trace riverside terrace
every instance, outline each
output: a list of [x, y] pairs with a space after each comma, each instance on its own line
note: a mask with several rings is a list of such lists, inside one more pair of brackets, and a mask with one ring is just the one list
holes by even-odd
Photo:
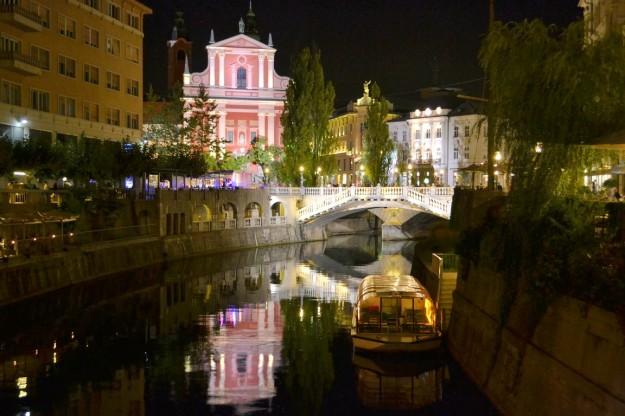
[[[161, 190], [145, 198], [141, 195], [120, 191], [100, 192], [96, 195], [64, 190], [37, 191], [20, 189], [0, 192], [0, 248], [2, 256], [41, 254], [62, 250], [65, 246], [100, 241], [121, 239], [147, 235], [164, 236], [199, 232], [317, 222], [322, 225], [355, 212], [370, 210], [388, 225], [399, 225], [420, 212], [427, 212], [448, 220], [451, 210], [452, 188], [381, 187], [317, 188], [297, 188], [274, 187], [265, 189], [215, 190]], [[405, 214], [397, 216], [398, 208]]]

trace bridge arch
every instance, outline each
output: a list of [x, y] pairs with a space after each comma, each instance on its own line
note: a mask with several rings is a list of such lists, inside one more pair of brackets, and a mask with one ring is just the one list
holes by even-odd
[[220, 206], [219, 212], [221, 219], [237, 219], [237, 209], [235, 205], [234, 204], [230, 202], [226, 202]]
[[196, 206], [193, 211], [192, 220], [194, 222], [203, 222], [210, 221], [212, 218], [212, 213], [210, 209], [207, 205], [203, 204]]
[[274, 216], [279, 216], [283, 217], [286, 216], [286, 210], [285, 206], [282, 202], [278, 201], [271, 205], [271, 215]]
[[263, 216], [262, 207], [258, 202], [251, 202], [249, 203], [248, 203], [245, 209], [245, 218], [256, 218], [261, 217]]

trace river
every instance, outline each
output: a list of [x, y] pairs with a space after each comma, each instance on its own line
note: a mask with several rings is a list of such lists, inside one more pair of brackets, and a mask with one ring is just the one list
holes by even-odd
[[352, 307], [360, 279], [369, 273], [410, 273], [414, 242], [388, 243], [371, 236], [334, 237], [325, 242], [270, 247], [195, 258], [113, 276], [0, 309], [0, 415], [205, 415], [284, 414], [288, 415], [373, 414], [494, 414], [493, 408], [445, 354], [378, 359], [353, 353], [349, 333]]

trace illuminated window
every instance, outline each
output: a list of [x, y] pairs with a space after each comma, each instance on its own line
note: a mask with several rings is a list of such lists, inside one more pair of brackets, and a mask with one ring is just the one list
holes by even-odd
[[97, 85], [99, 82], [99, 69], [96, 67], [85, 63], [84, 68], [84, 81], [87, 82]]
[[118, 109], [111, 108], [107, 108], [106, 117], [106, 123], [112, 125], [119, 126], [120, 124], [120, 110]]
[[127, 91], [127, 94], [135, 96], [139, 96], [139, 82], [135, 80], [127, 79], [127, 83], [126, 87]]
[[120, 76], [117, 74], [112, 73], [107, 71], [107, 88], [119, 91], [120, 89]]
[[121, 43], [119, 39], [116, 39], [109, 36], [107, 36], [106, 43], [107, 54], [108, 53], [116, 56], [120, 56], [121, 47]]

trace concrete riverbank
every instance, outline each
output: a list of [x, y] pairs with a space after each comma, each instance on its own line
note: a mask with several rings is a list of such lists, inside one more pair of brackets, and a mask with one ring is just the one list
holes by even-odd
[[587, 415], [625, 415], [625, 338], [623, 324], [615, 314], [564, 295], [551, 304], [532, 332], [529, 322], [531, 314], [527, 293], [520, 294], [514, 303], [508, 320], [503, 326], [500, 320], [504, 287], [503, 276], [485, 267], [472, 267], [464, 279], [460, 278], [454, 296], [453, 312], [447, 339], [450, 352], [499, 409], [506, 415], [559, 415], [564, 414]]
[[149, 237], [92, 244], [72, 248], [67, 251], [43, 256], [34, 256], [29, 259], [13, 259], [8, 264], [0, 265], [0, 305], [10, 304], [75, 284], [82, 283], [104, 276], [144, 267], [167, 260], [174, 260], [199, 255], [281, 244], [321, 240], [325, 239], [325, 229], [296, 225], [232, 229], [200, 233], [193, 233], [160, 237]]

